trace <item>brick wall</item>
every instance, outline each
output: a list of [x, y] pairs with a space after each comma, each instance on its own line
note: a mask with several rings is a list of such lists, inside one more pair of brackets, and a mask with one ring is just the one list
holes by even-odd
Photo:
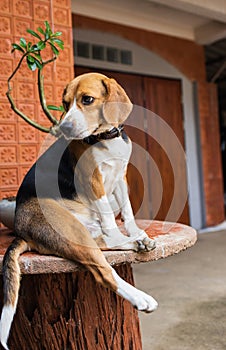
[[221, 165], [220, 146], [219, 123], [219, 118], [217, 94], [217, 89], [216, 85], [211, 83], [199, 82], [197, 86], [198, 108], [199, 116], [200, 140], [202, 153], [201, 156], [201, 163], [203, 175], [203, 191], [205, 206], [205, 222], [206, 226], [211, 226], [220, 223], [224, 220], [225, 216], [224, 209], [223, 186], [222, 163]]
[[[45, 82], [45, 93], [48, 104], [54, 104], [61, 105], [61, 100], [62, 92], [67, 82], [74, 77], [73, 68], [72, 33], [71, 26], [71, 5], [70, 0], [51, 0], [43, 1], [21, 0], [1, 0], [0, 3], [0, 111], [0, 199], [8, 196], [15, 195], [23, 177], [32, 163], [36, 160], [42, 141], [46, 134], [39, 131], [33, 128], [20, 119], [10, 108], [8, 101], [5, 95], [7, 88], [7, 80], [20, 56], [11, 53], [11, 43], [18, 42], [22, 36], [29, 40], [33, 39], [26, 31], [27, 28], [36, 30], [38, 26], [43, 26], [46, 19], [52, 26], [54, 23], [54, 31], [60, 31], [63, 33], [62, 38], [65, 44], [65, 49], [61, 52], [58, 61], [50, 65], [44, 70]], [[35, 73], [33, 73], [24, 65], [13, 81], [14, 88], [13, 95], [18, 107], [35, 120], [44, 125], [48, 125], [38, 102], [38, 94]]]

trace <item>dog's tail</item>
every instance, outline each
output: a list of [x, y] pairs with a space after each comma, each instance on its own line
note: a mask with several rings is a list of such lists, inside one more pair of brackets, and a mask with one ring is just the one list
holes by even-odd
[[18, 260], [20, 255], [25, 252], [29, 250], [29, 246], [27, 242], [20, 238], [16, 238], [12, 243], [7, 250], [3, 260], [3, 285], [4, 301], [0, 323], [0, 341], [2, 345], [5, 349], [8, 349], [7, 342], [11, 326], [14, 316], [16, 309], [18, 298], [20, 283], [20, 269]]

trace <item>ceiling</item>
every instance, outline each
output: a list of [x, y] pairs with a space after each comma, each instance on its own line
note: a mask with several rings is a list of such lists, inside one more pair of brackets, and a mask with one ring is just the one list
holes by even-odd
[[186, 39], [193, 40], [202, 45], [211, 43], [226, 37], [226, 0], [148, 0], [113, 0], [109, 1], [101, 0], [72, 0], [72, 12], [79, 14], [106, 20], [117, 23], [122, 23], [126, 25], [184, 38]]

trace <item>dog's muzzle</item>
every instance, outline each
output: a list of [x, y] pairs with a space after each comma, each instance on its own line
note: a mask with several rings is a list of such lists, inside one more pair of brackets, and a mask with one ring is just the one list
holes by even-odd
[[60, 129], [64, 135], [69, 136], [70, 136], [71, 132], [71, 131], [73, 128], [73, 123], [70, 121], [64, 121], [62, 124], [61, 122]]
[[76, 104], [76, 100], [74, 100], [74, 102], [72, 106], [66, 114], [64, 118], [61, 122], [59, 128], [60, 130], [67, 139], [81, 139], [89, 135], [87, 123], [83, 114], [77, 107]]

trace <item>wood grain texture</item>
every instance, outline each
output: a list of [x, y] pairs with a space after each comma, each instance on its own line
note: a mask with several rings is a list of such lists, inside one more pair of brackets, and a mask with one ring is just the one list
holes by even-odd
[[188, 191], [187, 178], [187, 169], [184, 136], [184, 120], [182, 106], [182, 90], [180, 81], [173, 79], [162, 79], [150, 77], [144, 77], [144, 84], [146, 95], [146, 107], [150, 112], [147, 117], [147, 125], [149, 132], [148, 143], [147, 149], [156, 164], [160, 174], [162, 182], [162, 189], [160, 188], [158, 180], [158, 174], [153, 167], [149, 167], [152, 181], [151, 186], [151, 195], [153, 199], [153, 205], [155, 205], [155, 198], [159, 198], [162, 194], [162, 200], [156, 215], [156, 219], [164, 218], [165, 220], [181, 222], [187, 224], [189, 223]]

